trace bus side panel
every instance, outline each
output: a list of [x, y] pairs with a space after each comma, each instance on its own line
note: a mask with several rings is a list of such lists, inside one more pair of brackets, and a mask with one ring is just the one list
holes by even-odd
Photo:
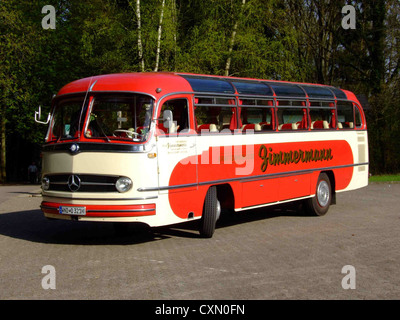
[[266, 203], [275, 202], [278, 198], [278, 193], [277, 182], [273, 179], [264, 179], [266, 180], [261, 180], [246, 182], [242, 182], [242, 200], [240, 203], [240, 207], [245, 207], [263, 204]]
[[226, 183], [233, 185], [238, 182], [242, 186], [238, 189], [233, 188], [235, 199], [235, 209], [240, 208], [303, 197], [315, 194], [316, 179], [321, 171], [334, 170], [337, 181], [335, 189], [345, 189], [352, 179], [354, 161], [352, 149], [346, 140], [326, 140], [322, 141], [284, 142], [251, 145], [247, 153], [247, 167], [252, 169], [248, 175], [239, 175], [238, 172], [243, 172], [243, 159], [235, 157], [235, 149], [243, 153], [243, 148], [235, 146], [225, 146], [221, 147], [209, 146], [196, 155], [197, 159], [190, 158], [177, 164], [171, 174], [170, 185], [174, 185], [174, 181], [178, 181], [187, 169], [187, 163], [198, 163], [198, 178], [199, 188], [202, 192], [187, 194], [190, 200], [181, 195], [174, 196], [170, 193], [170, 203], [175, 203], [173, 211], [180, 217], [186, 216], [188, 209], [180, 209], [178, 203], [189, 205], [195, 203], [198, 211], [201, 206], [208, 186]]
[[200, 186], [196, 189], [191, 189], [185, 192], [169, 192], [168, 196], [169, 202], [171, 209], [176, 216], [183, 219], [187, 219], [192, 212], [193, 217], [200, 217], [202, 214], [204, 199], [208, 189], [208, 186]]
[[279, 201], [297, 198], [310, 195], [309, 194], [310, 178], [311, 174], [303, 174], [301, 175], [291, 176], [277, 179], [276, 183], [279, 185]]
[[279, 178], [273, 178], [242, 183], [242, 197], [241, 208], [258, 205], [291, 199], [297, 198], [309, 195], [311, 174], [301, 174], [303, 175], [298, 175]]
[[352, 179], [354, 171], [354, 167], [347, 167], [345, 168], [341, 168], [333, 170], [335, 179], [335, 186], [336, 191], [344, 190], [344, 189], [348, 187], [349, 184]]
[[311, 174], [310, 179], [310, 195], [314, 195], [316, 190], [317, 183], [319, 176], [322, 171], [332, 171], [333, 173], [333, 177], [334, 181], [331, 181], [331, 184], [334, 184], [335, 188], [332, 192], [336, 191], [340, 191], [345, 189], [347, 188], [354, 177], [354, 167], [346, 167], [342, 168], [339, 168], [330, 170], [326, 170], [316, 171]]
[[368, 151], [368, 135], [366, 130], [357, 131], [351, 135], [352, 141], [352, 147], [354, 151], [354, 157], [355, 161], [358, 165], [354, 169], [352, 178], [348, 185], [342, 190], [345, 191], [352, 190], [364, 187], [368, 185], [369, 162]]

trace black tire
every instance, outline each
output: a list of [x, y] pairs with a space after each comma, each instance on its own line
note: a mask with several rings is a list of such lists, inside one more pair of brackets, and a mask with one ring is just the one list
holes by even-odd
[[213, 236], [215, 229], [217, 219], [218, 220], [220, 213], [220, 205], [217, 196], [217, 189], [215, 186], [211, 186], [207, 192], [204, 203], [203, 210], [202, 219], [201, 217], [200, 222], [199, 231], [201, 236], [205, 238], [210, 238]]
[[311, 215], [316, 216], [321, 216], [325, 215], [328, 211], [332, 200], [332, 192], [331, 185], [329, 177], [325, 173], [321, 173], [319, 176], [314, 197], [310, 198], [305, 201], [306, 207], [307, 212]]

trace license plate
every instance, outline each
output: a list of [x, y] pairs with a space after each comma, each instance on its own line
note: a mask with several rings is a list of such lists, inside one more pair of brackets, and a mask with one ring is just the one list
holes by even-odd
[[59, 208], [59, 212], [60, 214], [73, 215], [86, 215], [86, 207], [76, 207], [60, 206]]

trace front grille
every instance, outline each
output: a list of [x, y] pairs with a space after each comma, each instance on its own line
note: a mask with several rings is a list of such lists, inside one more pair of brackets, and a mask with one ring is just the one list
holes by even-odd
[[118, 180], [119, 176], [94, 175], [82, 174], [56, 174], [54, 175], [47, 175], [43, 177], [49, 179], [49, 191], [79, 192], [118, 192], [115, 186], [116, 181]]

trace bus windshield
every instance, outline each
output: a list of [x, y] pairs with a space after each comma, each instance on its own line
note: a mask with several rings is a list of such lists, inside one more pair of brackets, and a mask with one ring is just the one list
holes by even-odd
[[[153, 99], [145, 95], [129, 94], [98, 94], [86, 99], [91, 103], [88, 109], [83, 103], [84, 97], [75, 99], [63, 100], [56, 105], [53, 117], [54, 118], [52, 134], [53, 139], [72, 139], [78, 137], [83, 130], [86, 139], [102, 139], [110, 142], [115, 140], [140, 142], [147, 140], [153, 109]], [[87, 108], [89, 114], [86, 116]]]
[[[83, 125], [83, 121], [81, 121], [82, 116], [87, 105], [88, 104], [84, 105], [84, 97], [79, 97], [75, 98], [72, 98], [61, 100], [56, 104], [53, 115], [52, 130], [52, 140], [73, 139], [79, 137], [79, 133], [82, 129]], [[78, 131], [78, 127], [80, 128]]]

